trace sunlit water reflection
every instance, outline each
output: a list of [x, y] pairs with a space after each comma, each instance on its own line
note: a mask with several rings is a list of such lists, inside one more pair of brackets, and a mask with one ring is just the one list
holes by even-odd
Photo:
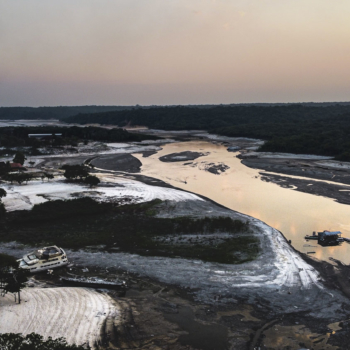
[[[258, 218], [281, 231], [287, 239], [291, 239], [294, 247], [301, 252], [315, 252], [314, 256], [319, 259], [328, 260], [330, 256], [350, 264], [350, 244], [344, 242], [342, 246], [330, 247], [322, 247], [317, 245], [317, 241], [307, 241], [303, 238], [307, 234], [312, 234], [312, 231], [335, 230], [341, 230], [344, 237], [350, 238], [350, 206], [337, 203], [331, 199], [304, 193], [289, 189], [282, 188], [275, 184], [261, 181], [258, 170], [249, 168], [243, 165], [234, 153], [228, 152], [224, 146], [202, 141], [187, 142], [168, 144], [164, 146], [163, 150], [145, 159], [140, 155], [136, 155], [143, 164], [142, 169], [142, 174], [158, 178], [175, 186], [207, 197], [229, 208]], [[180, 162], [166, 163], [159, 161], [159, 157], [172, 153], [184, 151], [210, 152], [211, 154], [195, 159], [192, 165], [183, 165], [187, 161]], [[204, 171], [204, 163], [216, 163], [221, 162], [231, 167], [224, 173], [217, 175]]]

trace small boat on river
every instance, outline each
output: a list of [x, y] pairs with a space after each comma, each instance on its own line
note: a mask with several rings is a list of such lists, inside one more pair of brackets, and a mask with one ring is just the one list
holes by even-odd
[[312, 236], [308, 235], [304, 236], [306, 240], [317, 240], [319, 245], [326, 246], [333, 246], [341, 244], [345, 239], [341, 237], [341, 232], [339, 231], [330, 231], [326, 230], [322, 232], [313, 232]]

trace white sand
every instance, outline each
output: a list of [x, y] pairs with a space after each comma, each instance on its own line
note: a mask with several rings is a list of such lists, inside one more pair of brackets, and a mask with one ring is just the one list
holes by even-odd
[[46, 338], [50, 336], [53, 338], [65, 337], [68, 343], [82, 344], [87, 343], [92, 346], [100, 339], [100, 330], [107, 317], [111, 317], [116, 318], [119, 314], [117, 306], [108, 295], [96, 292], [95, 290], [84, 288], [27, 288], [21, 293], [22, 297], [22, 304], [15, 304], [13, 296], [8, 294], [4, 298], [0, 298], [0, 333], [6, 333], [10, 332], [21, 333], [25, 335], [34, 332], [40, 334]]
[[66, 199], [71, 199], [78, 194], [91, 197], [97, 200], [102, 201], [106, 200], [109, 201], [131, 198], [133, 203], [139, 203], [149, 201], [157, 198], [163, 200], [183, 201], [190, 200], [202, 200], [201, 198], [193, 194], [184, 191], [156, 186], [147, 185], [140, 182], [104, 174], [97, 174], [101, 180], [109, 183], [113, 187], [108, 187], [98, 186], [93, 188], [83, 185], [68, 183], [64, 182], [63, 177], [50, 182], [32, 181], [27, 184], [17, 185], [6, 185], [2, 186], [7, 192], [7, 196], [2, 199], [7, 211], [22, 210], [29, 210], [35, 205], [49, 200]]

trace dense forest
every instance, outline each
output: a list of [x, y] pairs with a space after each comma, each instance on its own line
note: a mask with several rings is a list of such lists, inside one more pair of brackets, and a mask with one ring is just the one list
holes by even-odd
[[[43, 120], [56, 119], [63, 119], [80, 114], [90, 114], [107, 112], [112, 111], [117, 111], [137, 109], [162, 108], [158, 106], [138, 106], [140, 105], [132, 106], [101, 106], [92, 105], [88, 106], [64, 106], [42, 107], [0, 107], [0, 120], [35, 120], [39, 119]], [[202, 105], [198, 106], [194, 105], [188, 108], [210, 108], [214, 105]]]
[[[222, 135], [259, 138], [267, 141], [260, 151], [272, 151], [335, 156], [339, 160], [350, 160], [350, 142], [348, 138], [350, 131], [350, 103], [304, 103], [300, 104], [262, 104], [179, 106], [170, 106], [166, 107], [158, 106], [91, 106], [69, 107], [41, 107], [37, 108], [23, 107], [0, 107], [0, 119], [59, 119], [66, 122], [83, 124], [94, 123], [117, 125], [122, 127], [128, 125], [132, 126], [141, 125], [151, 128], [169, 130], [178, 130], [199, 129]], [[32, 130], [21, 128], [17, 130], [2, 128], [0, 132], [0, 146], [7, 147], [13, 147], [17, 145], [31, 145], [37, 141], [27, 139], [27, 133], [64, 133], [64, 139], [71, 142], [74, 138], [82, 140], [88, 139], [102, 141], [139, 141], [142, 137], [119, 130], [115, 131], [97, 128], [63, 128], [52, 131], [40, 129]]]
[[46, 127], [6, 127], [0, 128], [0, 147], [10, 148], [13, 147], [32, 147], [36, 148], [45, 145], [48, 141], [44, 139], [40, 140], [36, 138], [29, 138], [27, 134], [62, 134], [62, 137], [53, 137], [50, 143], [57, 146], [64, 145], [73, 145], [80, 141], [86, 141], [90, 140], [108, 142], [127, 142], [158, 139], [156, 136], [152, 136], [130, 133], [123, 129], [113, 128], [115, 129], [108, 129], [96, 127]]
[[205, 108], [181, 107], [183, 106], [142, 109], [135, 109], [92, 114], [81, 114], [65, 119], [65, 121], [84, 124], [91, 123], [111, 124], [120, 126], [131, 125], [144, 125], [152, 128], [170, 130], [200, 129], [226, 136], [238, 136], [258, 138], [268, 140], [260, 150], [271, 151], [326, 155], [333, 156], [342, 160], [350, 160], [350, 141], [347, 137], [350, 133], [350, 104], [291, 104], [289, 105], [253, 105], [219, 106]]
[[[90, 105], [86, 106], [61, 106], [39, 107], [0, 107], [0, 120], [32, 120], [39, 119], [43, 120], [52, 119], [63, 119], [80, 114], [89, 114], [128, 110], [152, 109], [165, 108], [162, 106], [142, 106], [138, 105], [134, 106], [109, 106]], [[254, 106], [266, 107], [279, 106], [286, 106], [286, 104], [267, 104], [262, 103], [258, 104], [238, 104], [224, 105], [228, 107], [245, 106], [249, 107]], [[334, 103], [304, 103], [301, 105], [310, 107], [311, 106], [325, 107], [334, 106]], [[216, 105], [187, 105], [186, 108], [192, 108], [207, 109], [216, 107]], [[344, 102], [342, 103], [336, 103], [337, 106], [350, 106], [350, 102]], [[169, 108], [173, 108], [176, 106], [169, 106]]]

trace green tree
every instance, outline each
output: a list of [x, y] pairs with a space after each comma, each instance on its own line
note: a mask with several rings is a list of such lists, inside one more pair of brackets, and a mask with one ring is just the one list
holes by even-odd
[[84, 181], [87, 184], [91, 187], [96, 186], [100, 183], [100, 181], [97, 176], [92, 175], [90, 175], [86, 177]]
[[9, 272], [10, 274], [11, 269], [15, 268], [19, 265], [14, 257], [6, 254], [0, 254], [0, 291], [2, 296], [3, 296], [7, 293], [6, 288], [8, 280]]
[[10, 162], [7, 161], [4, 165], [3, 162], [0, 166], [0, 176], [3, 176], [7, 174], [11, 171], [11, 167]]
[[6, 212], [6, 210], [4, 205], [0, 200], [0, 218], [4, 216]]
[[7, 194], [7, 192], [2, 188], [0, 188], [0, 217], [2, 217], [6, 212], [6, 210], [4, 204], [2, 202], [2, 198], [6, 196]]
[[16, 152], [15, 156], [13, 160], [14, 163], [21, 163], [19, 164], [23, 165], [26, 158], [24, 154], [21, 152]]
[[0, 188], [0, 201], [1, 199], [1, 198], [6, 197], [7, 193], [3, 188]]
[[[4, 254], [0, 254], [0, 283], [1, 295], [3, 296], [8, 293], [18, 294], [18, 303], [22, 302], [21, 301], [20, 296], [20, 291], [24, 288], [26, 283], [28, 279], [28, 272], [18, 268], [18, 264], [15, 258], [11, 256]], [[15, 298], [16, 301], [16, 295]]]
[[5, 333], [0, 335], [0, 350], [83, 350], [87, 348], [82, 346], [73, 345], [69, 345], [64, 338], [52, 339], [50, 336], [46, 341], [40, 334], [32, 333], [25, 336], [21, 334], [13, 333]]
[[2, 269], [10, 266], [15, 267], [18, 265], [16, 259], [12, 256], [5, 254], [0, 254], [0, 270], [2, 270]]
[[27, 283], [28, 279], [29, 272], [22, 269], [12, 269], [12, 276], [9, 277], [7, 285], [5, 288], [6, 291], [14, 294], [14, 296], [16, 292], [18, 295], [18, 303], [20, 304], [21, 302], [20, 293], [22, 289], [26, 286], [26, 281]]
[[41, 178], [43, 182], [45, 178], [47, 178], [49, 182], [50, 179], [54, 179], [54, 175], [50, 173], [46, 172], [45, 172], [41, 174]]
[[81, 181], [82, 181], [89, 175], [88, 170], [88, 168], [83, 165], [65, 165], [61, 168], [65, 170], [64, 176], [69, 180], [74, 180], [78, 179]]
[[19, 184], [21, 184], [24, 182], [29, 183], [27, 182], [33, 179], [33, 177], [31, 174], [25, 173], [9, 173], [11, 174], [7, 174], [2, 177], [4, 181], [10, 181], [11, 183], [16, 182]]

